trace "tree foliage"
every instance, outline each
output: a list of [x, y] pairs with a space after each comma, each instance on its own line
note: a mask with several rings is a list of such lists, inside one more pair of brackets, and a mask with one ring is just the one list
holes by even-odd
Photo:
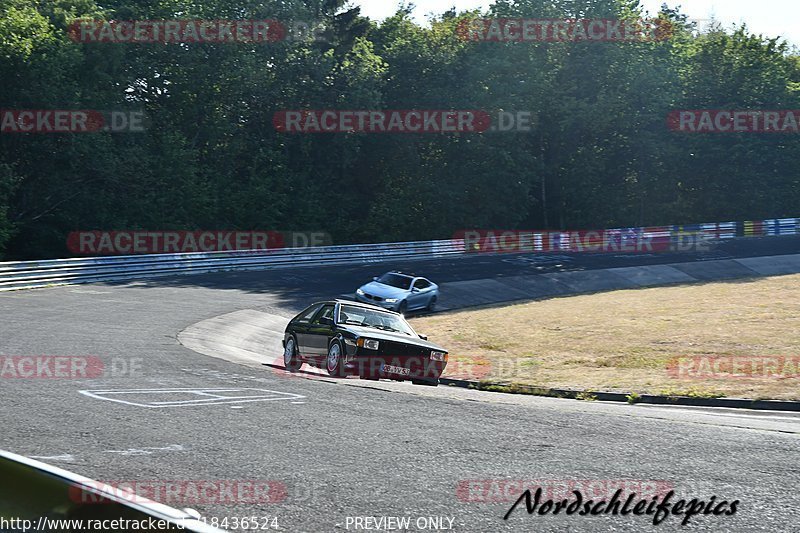
[[[80, 229], [263, 229], [328, 231], [337, 243], [446, 238], [463, 228], [584, 228], [794, 216], [800, 203], [797, 136], [789, 134], [683, 134], [666, 128], [666, 114], [675, 109], [800, 109], [800, 60], [784, 41], [752, 35], [745, 26], [728, 32], [716, 27], [698, 32], [680, 12], [667, 9], [656, 15], [676, 28], [669, 39], [657, 42], [619, 43], [476, 42], [459, 39], [459, 23], [477, 17], [590, 18], [638, 18], [644, 16], [636, 0], [498, 0], [486, 13], [446, 11], [420, 26], [405, 7], [378, 25], [341, 0], [284, 1], [162, 0], [0, 0], [0, 106], [4, 109], [133, 109], [145, 111], [148, 126], [142, 133], [0, 134], [0, 254], [9, 259], [65, 256], [67, 233]], [[535, 119], [529, 131], [450, 134], [286, 134], [272, 126], [275, 111], [302, 109], [465, 109], [530, 111]], [[271, 43], [114, 44], [71, 42], [68, 27], [77, 18], [120, 20], [195, 19], [269, 19], [314, 22], [317, 37]]]

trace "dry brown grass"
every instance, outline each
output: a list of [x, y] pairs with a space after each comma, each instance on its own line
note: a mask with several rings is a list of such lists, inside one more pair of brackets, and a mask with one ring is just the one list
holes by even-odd
[[800, 356], [800, 274], [762, 279], [619, 291], [457, 311], [412, 320], [414, 328], [450, 350], [450, 374], [541, 386], [658, 394], [785, 399], [800, 399], [800, 379], [755, 378], [679, 379], [670, 376], [666, 369], [668, 360], [684, 356]]

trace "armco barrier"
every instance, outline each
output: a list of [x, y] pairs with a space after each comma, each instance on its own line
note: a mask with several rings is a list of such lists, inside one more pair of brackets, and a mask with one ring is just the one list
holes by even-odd
[[464, 241], [454, 240], [437, 241], [352, 245], [264, 250], [143, 255], [65, 259], [0, 263], [0, 291], [43, 287], [57, 285], [144, 278], [180, 274], [197, 274], [221, 271], [240, 271], [322, 265], [360, 264], [374, 262], [431, 258], [464, 253]]
[[[221, 533], [225, 531], [209, 525], [197, 512], [187, 509], [181, 510], [150, 500], [123, 487], [96, 481], [54, 466], [0, 449], [0, 479], [4, 480], [0, 488], [0, 524], [7, 523], [0, 531], [74, 531], [81, 529], [100, 531], [100, 527], [92, 527], [93, 523], [113, 524], [107, 530], [126, 531], [134, 530], [149, 531], [163, 530], [201, 533]], [[126, 525], [120, 526], [124, 519]]]
[[771, 219], [756, 221], [744, 221], [740, 235], [747, 236], [771, 236], [794, 235], [800, 234], [800, 219], [796, 218], [788, 218], [784, 219]]
[[[467, 253], [463, 238], [433, 241], [370, 244], [278, 249], [98, 257], [0, 263], [0, 291], [34, 288], [58, 285], [145, 278], [181, 274], [198, 274], [222, 271], [240, 271], [323, 265], [338, 265], [433, 258]], [[739, 237], [762, 237], [800, 234], [800, 218], [787, 218], [756, 221], [709, 223], [639, 228], [621, 228], [620, 231], [632, 229], [652, 238], [663, 237], [677, 238], [690, 233], [701, 234], [708, 238], [724, 240]], [[570, 232], [561, 232], [568, 243]], [[541, 233], [536, 250], [541, 250]]]

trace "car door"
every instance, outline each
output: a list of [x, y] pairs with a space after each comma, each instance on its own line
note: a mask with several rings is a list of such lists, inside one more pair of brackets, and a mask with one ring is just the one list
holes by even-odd
[[309, 329], [311, 321], [321, 308], [323, 304], [317, 304], [309, 307], [300, 313], [291, 326], [297, 340], [297, 348], [301, 359], [305, 359], [308, 352], [308, 345]]
[[323, 318], [327, 318], [333, 320], [334, 314], [335, 304], [330, 304], [324, 304], [320, 310], [315, 315], [309, 324], [306, 336], [306, 350], [309, 357], [314, 359], [319, 362], [323, 362], [327, 356], [328, 344], [330, 339], [333, 335], [334, 325], [323, 323]]
[[418, 278], [413, 282], [411, 293], [409, 296], [409, 309], [416, 309], [425, 307], [430, 299], [432, 286], [430, 282], [424, 278]]

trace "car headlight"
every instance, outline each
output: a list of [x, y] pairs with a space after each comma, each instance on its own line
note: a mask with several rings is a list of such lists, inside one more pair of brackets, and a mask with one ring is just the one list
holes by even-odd
[[386, 301], [384, 302], [389, 303], [394, 303], [398, 302], [399, 299], [397, 298], [388, 298], [384, 300]]
[[358, 288], [356, 292], [358, 295], [362, 296], [366, 293], [360, 288]]
[[359, 338], [357, 341], [357, 346], [362, 347], [373, 350], [378, 350], [379, 346], [379, 342], [378, 340]]
[[442, 362], [446, 360], [446, 356], [447, 356], [446, 352], [436, 351], [432, 351], [430, 354], [430, 359], [434, 361], [438, 361]]
[[357, 346], [356, 341], [352, 340], [354, 339], [344, 338], [345, 345], [346, 344], [352, 346]]

